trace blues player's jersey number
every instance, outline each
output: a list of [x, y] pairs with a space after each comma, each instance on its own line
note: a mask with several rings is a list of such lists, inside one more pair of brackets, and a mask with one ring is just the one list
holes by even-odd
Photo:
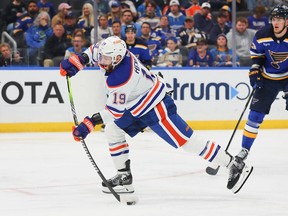
[[116, 91], [116, 93], [114, 93], [114, 98], [113, 103], [116, 104], [125, 104], [126, 100], [126, 95], [127, 94], [123, 93], [118, 94]]

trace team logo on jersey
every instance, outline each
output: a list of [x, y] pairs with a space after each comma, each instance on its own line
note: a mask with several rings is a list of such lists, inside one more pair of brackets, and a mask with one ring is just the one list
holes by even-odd
[[271, 64], [274, 68], [279, 69], [280, 67], [280, 65], [278, 64], [280, 64], [287, 60], [288, 58], [288, 52], [274, 52], [270, 50], [269, 49], [269, 54], [271, 58], [272, 59]]

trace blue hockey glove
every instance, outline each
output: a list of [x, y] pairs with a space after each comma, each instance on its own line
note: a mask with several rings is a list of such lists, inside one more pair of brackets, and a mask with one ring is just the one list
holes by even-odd
[[81, 137], [83, 139], [87, 138], [85, 137], [94, 130], [95, 125], [90, 117], [86, 116], [83, 121], [77, 127], [73, 126], [72, 128], [73, 132], [72, 133], [75, 141], [80, 141]]
[[258, 67], [256, 68], [257, 67], [252, 67], [250, 70], [249, 75], [250, 81], [250, 85], [254, 88], [261, 88], [263, 86], [263, 82], [262, 77], [260, 71]]
[[78, 55], [74, 54], [72, 56], [67, 59], [63, 60], [60, 65], [60, 73], [62, 76], [66, 76], [67, 75], [70, 77], [74, 76], [74, 75], [84, 68], [85, 60], [83, 56], [82, 55]]

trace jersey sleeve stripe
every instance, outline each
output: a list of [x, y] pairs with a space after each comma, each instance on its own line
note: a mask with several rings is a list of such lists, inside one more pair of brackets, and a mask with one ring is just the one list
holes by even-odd
[[118, 119], [118, 118], [122, 117], [122, 116], [124, 112], [125, 111], [121, 111], [117, 110], [114, 108], [107, 105], [106, 106], [105, 108], [112, 114], [114, 118]]

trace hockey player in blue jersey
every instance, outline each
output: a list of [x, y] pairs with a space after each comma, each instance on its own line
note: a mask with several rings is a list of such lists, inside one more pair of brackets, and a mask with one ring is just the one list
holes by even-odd
[[[93, 64], [97, 62], [106, 79], [106, 86], [108, 93], [105, 109], [93, 114], [91, 117], [87, 116], [79, 126], [73, 130], [73, 135], [76, 140], [85, 139], [88, 134], [92, 132], [95, 126], [100, 124], [105, 123], [105, 134], [108, 141], [110, 154], [113, 160], [117, 174], [108, 181], [117, 193], [130, 193], [134, 192], [132, 175], [130, 167], [129, 152], [129, 146], [125, 138], [125, 133], [133, 137], [147, 127], [149, 127], [160, 137], [174, 148], [181, 148], [187, 152], [194, 153], [198, 155], [206, 160], [225, 167], [230, 166], [231, 158], [220, 145], [212, 141], [201, 138], [187, 124], [177, 113], [177, 108], [172, 98], [167, 94], [166, 85], [163, 79], [147, 69], [136, 57], [133, 53], [127, 50], [125, 42], [116, 36], [111, 36], [104, 40], [99, 44], [93, 45], [80, 55], [75, 55], [61, 62], [60, 69], [61, 75], [72, 77], [88, 63]], [[110, 192], [103, 183], [103, 192]]]
[[244, 161], [247, 157], [250, 150], [258, 133], [259, 128], [264, 119], [265, 115], [269, 114], [271, 106], [280, 91], [285, 92], [283, 97], [286, 101], [286, 110], [288, 110], [288, 33], [287, 29], [288, 23], [288, 7], [282, 4], [274, 7], [270, 13], [271, 24], [258, 31], [253, 40], [250, 50], [252, 61], [253, 63], [249, 73], [250, 83], [255, 90], [250, 107], [250, 110], [243, 134], [242, 143], [242, 149], [233, 162], [233, 164], [230, 169], [230, 175], [228, 184], [228, 188], [231, 188], [238, 179], [245, 165]]

